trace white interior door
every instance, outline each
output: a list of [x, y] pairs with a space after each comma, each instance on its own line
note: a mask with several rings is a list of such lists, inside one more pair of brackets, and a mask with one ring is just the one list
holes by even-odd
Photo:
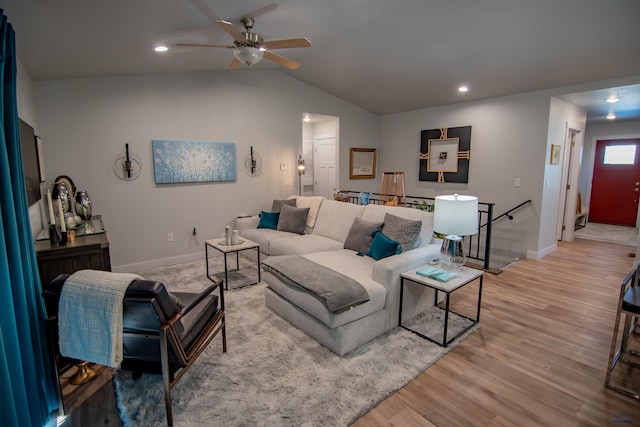
[[336, 174], [336, 137], [327, 137], [325, 138], [314, 138], [314, 172], [315, 186], [314, 195], [323, 196], [328, 199], [333, 199], [333, 193], [337, 183]]

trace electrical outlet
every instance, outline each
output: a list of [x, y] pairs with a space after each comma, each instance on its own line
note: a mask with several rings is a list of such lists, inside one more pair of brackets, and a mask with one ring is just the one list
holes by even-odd
[[170, 242], [174, 241], [174, 234], [172, 233], [168, 233], [167, 236], [167, 240]]
[[519, 188], [520, 186], [520, 178], [515, 178], [514, 181], [514, 187]]

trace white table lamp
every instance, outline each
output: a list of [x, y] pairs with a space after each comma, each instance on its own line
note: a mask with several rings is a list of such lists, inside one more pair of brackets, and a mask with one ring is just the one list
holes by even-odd
[[446, 269], [450, 271], [458, 270], [465, 263], [466, 259], [463, 246], [463, 236], [473, 235], [478, 233], [478, 201], [477, 197], [453, 194], [455, 195], [449, 195], [437, 196], [435, 199], [434, 218], [434, 231], [445, 235], [441, 249], [441, 265]]

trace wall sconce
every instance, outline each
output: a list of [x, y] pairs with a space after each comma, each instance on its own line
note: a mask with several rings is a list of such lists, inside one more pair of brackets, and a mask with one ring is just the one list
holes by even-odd
[[305, 173], [306, 166], [305, 165], [305, 160], [303, 159], [301, 154], [299, 154], [299, 158], [297, 162], [297, 166], [299, 179], [299, 194], [301, 197], [302, 193], [302, 177]]

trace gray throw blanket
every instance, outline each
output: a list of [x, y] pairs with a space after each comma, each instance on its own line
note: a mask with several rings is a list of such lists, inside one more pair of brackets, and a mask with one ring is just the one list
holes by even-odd
[[331, 312], [338, 313], [363, 303], [369, 301], [369, 296], [365, 288], [355, 280], [333, 270], [318, 264], [298, 255], [272, 256], [262, 263], [264, 268], [290, 286], [301, 288], [311, 293], [323, 301]]

